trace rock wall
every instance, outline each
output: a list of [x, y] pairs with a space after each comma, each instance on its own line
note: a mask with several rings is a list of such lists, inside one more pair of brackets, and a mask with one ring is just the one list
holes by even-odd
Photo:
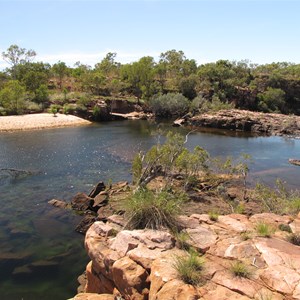
[[300, 116], [253, 112], [242, 110], [234, 110], [223, 110], [213, 113], [207, 113], [201, 114], [191, 117], [186, 117], [180, 120], [175, 121], [175, 124], [186, 124], [194, 126], [215, 128], [231, 130], [245, 131], [268, 135], [293, 135], [300, 136]]
[[[86, 269], [87, 281], [83, 288], [84, 293], [77, 294], [73, 299], [87, 299], [91, 300], [104, 299], [148, 299], [152, 300], [185, 299], [226, 300], [231, 299], [270, 299], [274, 300], [293, 299], [300, 299], [300, 247], [290, 243], [286, 240], [290, 233], [279, 230], [279, 224], [287, 225], [295, 233], [300, 234], [300, 214], [295, 218], [267, 213], [254, 215], [249, 218], [244, 215], [234, 214], [223, 216], [219, 216], [217, 221], [211, 221], [208, 215], [204, 214], [200, 215], [182, 216], [180, 220], [184, 229], [189, 235], [188, 243], [201, 253], [205, 259], [203, 274], [204, 282], [198, 286], [194, 286], [184, 283], [179, 277], [174, 267], [174, 261], [175, 257], [187, 255], [185, 251], [178, 249], [177, 244], [173, 236], [165, 231], [141, 230], [122, 230], [124, 222], [121, 216], [111, 216], [106, 223], [96, 221], [87, 232], [85, 240], [85, 246], [91, 260]], [[235, 276], [231, 270], [235, 261], [243, 262], [249, 269], [251, 275], [247, 278]], [[256, 232], [255, 228], [259, 222], [264, 222], [273, 227], [275, 231], [270, 238], [261, 237]]]

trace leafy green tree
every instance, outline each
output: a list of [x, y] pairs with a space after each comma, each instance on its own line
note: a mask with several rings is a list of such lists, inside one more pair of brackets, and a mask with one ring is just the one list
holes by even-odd
[[268, 87], [266, 91], [258, 94], [259, 103], [258, 104], [258, 108], [264, 112], [282, 112], [285, 101], [285, 93], [283, 90], [275, 88]]
[[62, 91], [62, 83], [64, 78], [68, 73], [68, 69], [67, 65], [63, 62], [59, 61], [59, 62], [53, 65], [52, 68], [52, 72], [58, 77], [59, 81], [59, 86]]
[[35, 91], [35, 95], [33, 99], [36, 103], [42, 103], [42, 104], [46, 103], [49, 99], [49, 92], [47, 86], [45, 84], [41, 84]]
[[137, 62], [130, 64], [124, 65], [121, 69], [121, 73], [122, 79], [128, 82], [131, 86], [133, 94], [139, 99], [143, 96], [145, 99], [149, 99], [155, 92], [154, 77], [155, 73], [154, 68], [155, 65], [153, 57], [147, 56], [148, 57], [143, 57]]
[[20, 64], [24, 64], [33, 60], [37, 53], [33, 50], [28, 50], [24, 48], [20, 48], [19, 46], [15, 45], [11, 45], [7, 50], [6, 52], [2, 52], [2, 55], [3, 59], [11, 65], [11, 74], [13, 79], [16, 79], [16, 67]]
[[46, 86], [50, 77], [50, 66], [51, 65], [40, 62], [34, 63], [28, 62], [23, 64], [16, 67], [16, 75], [17, 79], [25, 85], [27, 91], [34, 93], [34, 98], [36, 95], [37, 91], [41, 85], [45, 85]]
[[101, 71], [106, 77], [108, 77], [118, 70], [120, 64], [115, 61], [115, 59], [117, 55], [117, 53], [108, 52], [101, 62], [95, 65], [95, 69], [97, 69]]
[[197, 79], [196, 77], [191, 75], [192, 76], [182, 78], [180, 81], [179, 85], [180, 91], [185, 97], [191, 100], [195, 98], [197, 95], [196, 89]]
[[7, 114], [22, 114], [25, 108], [25, 90], [24, 86], [21, 85], [19, 81], [15, 80], [11, 80], [7, 82], [6, 82], [3, 88], [0, 92], [0, 106], [2, 106], [5, 110]]

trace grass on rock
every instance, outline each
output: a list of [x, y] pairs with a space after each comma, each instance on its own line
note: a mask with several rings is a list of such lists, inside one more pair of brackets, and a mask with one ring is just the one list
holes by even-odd
[[188, 284], [196, 285], [200, 284], [203, 280], [202, 272], [204, 264], [204, 259], [203, 257], [199, 257], [198, 253], [195, 251], [190, 251], [187, 256], [178, 256], [175, 258], [174, 267], [177, 272], [178, 272], [179, 278], [183, 281]]
[[168, 228], [174, 230], [178, 227], [177, 217], [181, 210], [181, 205], [185, 199], [184, 194], [177, 193], [167, 190], [163, 190], [158, 192], [154, 192], [146, 188], [140, 188], [125, 201], [125, 208], [128, 219], [127, 227], [131, 229], [142, 229], [146, 228], [153, 229], [157, 229]]

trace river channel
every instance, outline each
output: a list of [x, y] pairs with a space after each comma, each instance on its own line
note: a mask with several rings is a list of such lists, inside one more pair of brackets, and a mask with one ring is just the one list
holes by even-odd
[[[73, 231], [79, 222], [81, 217], [69, 211], [59, 210], [46, 203], [53, 198], [69, 200], [78, 192], [89, 192], [99, 180], [108, 181], [131, 180], [130, 170], [131, 160], [135, 152], [149, 149], [158, 139], [157, 131], [177, 130], [186, 135], [189, 129], [175, 129], [167, 124], [152, 124], [146, 121], [117, 121], [114, 122], [77, 127], [30, 131], [0, 134], [0, 169], [10, 168], [31, 171], [31, 175], [16, 175], [5, 171], [0, 172], [0, 300], [34, 300], [38, 299], [49, 300], [61, 300], [71, 298], [76, 292], [77, 285], [76, 278], [83, 272], [88, 259], [83, 247], [83, 236]], [[200, 129], [189, 134], [187, 147], [192, 148], [198, 144], [207, 150], [211, 155], [224, 157], [228, 155], [237, 157], [242, 153], [250, 154], [252, 158], [250, 165], [250, 181], [253, 185], [258, 179], [270, 185], [278, 178], [284, 179], [292, 190], [298, 188], [300, 175], [300, 167], [288, 164], [288, 158], [300, 158], [300, 140], [280, 137], [257, 137], [225, 131]]]

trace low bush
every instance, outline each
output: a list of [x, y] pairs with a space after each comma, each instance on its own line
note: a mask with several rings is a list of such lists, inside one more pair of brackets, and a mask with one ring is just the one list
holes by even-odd
[[168, 94], [156, 96], [149, 100], [149, 106], [150, 108], [156, 116], [162, 117], [166, 117], [182, 115], [188, 112], [190, 104], [190, 101], [185, 97], [181, 94], [177, 93], [168, 93]]
[[293, 233], [288, 237], [288, 241], [293, 244], [299, 246], [300, 246], [300, 234]]
[[197, 285], [202, 282], [203, 278], [201, 271], [203, 270], [204, 262], [205, 262], [203, 257], [199, 257], [197, 253], [198, 252], [192, 251], [190, 254], [189, 252], [187, 256], [178, 256], [175, 258], [174, 267], [177, 272], [178, 272], [179, 278], [183, 281], [188, 284]]
[[209, 219], [212, 221], [217, 221], [219, 216], [220, 215], [216, 212], [209, 212], [208, 215], [209, 215]]
[[292, 231], [289, 225], [287, 224], [279, 224], [278, 228], [280, 229], [278, 230], [284, 231], [289, 233], [293, 232]]
[[146, 188], [140, 188], [127, 199], [125, 205], [126, 214], [128, 218], [128, 222], [127, 227], [133, 229], [140, 229], [149, 228], [153, 229], [168, 228], [176, 230], [177, 226], [177, 217], [180, 212], [180, 208], [185, 198], [183, 194], [173, 193], [167, 190], [165, 190], [158, 192], [154, 192]]

